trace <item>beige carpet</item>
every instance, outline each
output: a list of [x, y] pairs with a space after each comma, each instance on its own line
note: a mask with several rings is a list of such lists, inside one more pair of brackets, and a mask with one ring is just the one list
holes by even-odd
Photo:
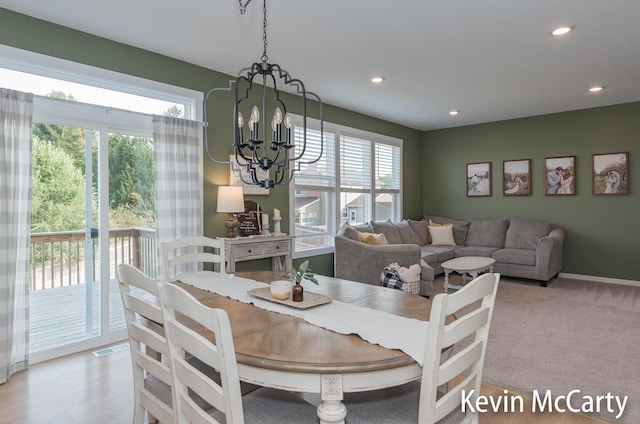
[[577, 405], [581, 407], [583, 395], [611, 395], [629, 396], [624, 414], [616, 421], [615, 414], [606, 411], [606, 402], [601, 403], [601, 412], [594, 415], [619, 423], [630, 424], [640, 423], [640, 288], [634, 287], [566, 279], [558, 279], [545, 288], [532, 283], [503, 278], [499, 287], [484, 367], [484, 381], [526, 393], [552, 391], [553, 395], [566, 396], [571, 390], [580, 389]]

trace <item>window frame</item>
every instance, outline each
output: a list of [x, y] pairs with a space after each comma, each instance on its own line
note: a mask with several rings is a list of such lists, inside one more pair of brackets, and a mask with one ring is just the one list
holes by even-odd
[[[301, 258], [330, 253], [334, 253], [333, 237], [341, 224], [346, 221], [351, 222], [352, 214], [347, 210], [347, 218], [343, 217], [343, 209], [340, 203], [340, 193], [361, 193], [368, 194], [368, 203], [365, 207], [370, 216], [364, 218], [366, 222], [377, 219], [375, 213], [377, 195], [388, 193], [397, 198], [397, 202], [393, 202], [392, 219], [399, 220], [403, 215], [403, 175], [402, 171], [403, 153], [403, 139], [388, 136], [337, 124], [329, 123], [325, 121], [323, 125], [324, 133], [334, 133], [334, 147], [333, 145], [335, 178], [336, 183], [334, 187], [319, 186], [296, 184], [296, 172], [290, 184], [289, 192], [290, 218], [290, 234], [294, 237], [293, 258]], [[328, 193], [333, 199], [327, 203], [333, 204], [333, 211], [328, 211], [327, 232], [315, 234], [329, 237], [329, 243], [319, 247], [296, 250], [296, 237], [295, 208], [295, 193], [299, 191], [318, 191]], [[370, 143], [370, 180], [368, 189], [356, 188], [341, 188], [341, 168], [340, 163], [341, 145], [344, 141], [343, 136], [356, 138]], [[389, 145], [400, 149], [398, 169], [399, 189], [376, 188], [376, 144]], [[315, 130], [320, 130], [320, 121], [307, 117], [307, 128]], [[301, 117], [293, 115], [296, 119]]]
[[[203, 109], [204, 93], [190, 89], [126, 74], [20, 49], [0, 44], [0, 68], [4, 68], [27, 73], [120, 92], [184, 105], [184, 118], [203, 122]], [[104, 106], [92, 105], [100, 108], [109, 110], [118, 109]], [[126, 111], [131, 113], [146, 116], [150, 115], [138, 112]], [[37, 103], [34, 99], [34, 109]]]

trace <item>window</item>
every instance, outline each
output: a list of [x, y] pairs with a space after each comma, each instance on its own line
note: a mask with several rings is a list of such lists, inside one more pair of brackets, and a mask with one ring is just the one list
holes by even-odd
[[[290, 201], [292, 212], [291, 234], [295, 236], [294, 256], [299, 257], [332, 252], [334, 236], [340, 223], [345, 222], [355, 225], [375, 220], [399, 220], [402, 216], [401, 193], [401, 174], [402, 140], [324, 122], [324, 149], [322, 158], [314, 164], [301, 163], [296, 171], [290, 190]], [[303, 159], [311, 160], [317, 157], [320, 151], [320, 122], [307, 118], [307, 148]], [[301, 145], [303, 136], [301, 127], [295, 127], [294, 142], [298, 149]]]
[[152, 114], [166, 114], [202, 121], [202, 93], [32, 53], [0, 45], [0, 84], [10, 89], [33, 93], [33, 195], [31, 236], [30, 303], [32, 314], [29, 330], [30, 363], [34, 363], [58, 356], [107, 344], [127, 337], [115, 276], [115, 266], [120, 263], [133, 263], [146, 272], [155, 269], [155, 209]]
[[[335, 134], [324, 132], [324, 146], [321, 145], [319, 128], [308, 128], [306, 136], [307, 144], [303, 160], [296, 164], [295, 184], [291, 184], [290, 190], [293, 194], [290, 198], [292, 212], [291, 216], [295, 216], [291, 233], [296, 235], [295, 247], [294, 251], [318, 251], [331, 246], [331, 237], [335, 224], [334, 214], [336, 177], [335, 164]], [[294, 142], [296, 146], [296, 153], [299, 154], [304, 136], [302, 128], [296, 126], [294, 130]], [[311, 161], [320, 155], [322, 146], [322, 157], [316, 163], [304, 163], [304, 159]]]

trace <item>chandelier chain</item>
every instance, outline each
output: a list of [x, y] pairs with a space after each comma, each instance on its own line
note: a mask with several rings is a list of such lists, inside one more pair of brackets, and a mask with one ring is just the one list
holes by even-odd
[[267, 63], [268, 61], [267, 50], [267, 17], [266, 0], [264, 0], [263, 3], [263, 46], [264, 46], [262, 58], [263, 63]]

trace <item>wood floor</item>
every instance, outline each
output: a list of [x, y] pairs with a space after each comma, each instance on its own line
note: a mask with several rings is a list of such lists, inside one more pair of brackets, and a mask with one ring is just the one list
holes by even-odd
[[[132, 375], [129, 351], [125, 350], [102, 357], [96, 357], [90, 352], [83, 352], [32, 366], [28, 370], [16, 374], [5, 384], [0, 386], [0, 424], [76, 424], [80, 423], [105, 424], [130, 424], [132, 420], [133, 404]], [[480, 424], [600, 424], [608, 422], [599, 419], [571, 413], [556, 414], [508, 413], [486, 413], [480, 415]], [[493, 385], [485, 384], [482, 391], [482, 395], [498, 397], [503, 395], [503, 389]], [[316, 419], [310, 418], [309, 423], [316, 423]], [[531, 410], [530, 406], [524, 410]]]

